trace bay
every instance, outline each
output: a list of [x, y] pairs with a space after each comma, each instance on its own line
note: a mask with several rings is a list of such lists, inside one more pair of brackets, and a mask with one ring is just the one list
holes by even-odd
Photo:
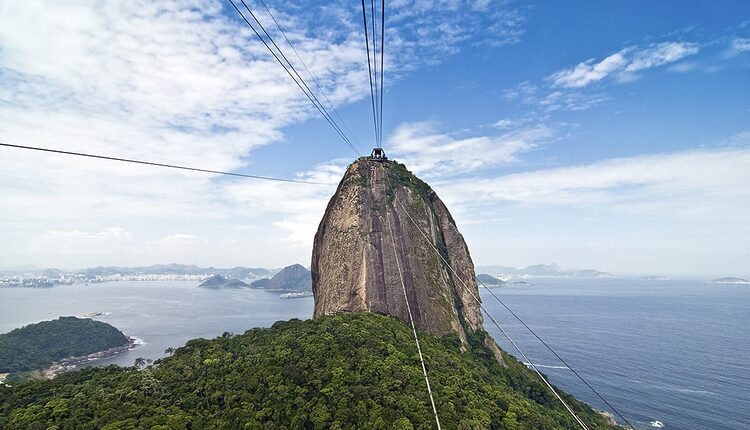
[[[496, 294], [624, 415], [640, 428], [650, 428], [650, 421], [662, 421], [665, 429], [706, 430], [729, 430], [750, 428], [750, 338], [746, 333], [750, 319], [750, 287], [746, 285], [719, 285], [690, 280], [650, 281], [635, 279], [588, 279], [534, 278], [531, 286], [510, 286], [493, 290]], [[158, 359], [170, 347], [178, 347], [194, 337], [213, 338], [225, 332], [240, 333], [254, 327], [267, 327], [279, 320], [312, 317], [313, 298], [281, 300], [278, 292], [247, 289], [217, 290], [198, 288], [196, 282], [112, 282], [100, 284], [63, 286], [47, 289], [0, 289], [0, 332], [62, 315], [79, 315], [90, 312], [106, 312], [99, 319], [143, 340], [145, 345], [110, 358], [93, 361], [89, 365], [132, 365], [136, 358]], [[557, 385], [599, 409], [608, 410], [597, 397], [536, 340], [491, 296], [483, 290], [482, 297], [486, 307], [535, 364]], [[521, 357], [486, 318], [485, 326], [502, 347], [516, 356]]]

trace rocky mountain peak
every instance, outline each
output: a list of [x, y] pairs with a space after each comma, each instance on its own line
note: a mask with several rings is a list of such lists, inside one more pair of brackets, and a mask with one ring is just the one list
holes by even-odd
[[[414, 320], [417, 327], [435, 334], [457, 333], [464, 341], [468, 330], [483, 329], [483, 318], [472, 294], [479, 298], [472, 261], [466, 244], [446, 206], [429, 186], [406, 169], [404, 165], [391, 161], [377, 161], [363, 156], [349, 166], [328, 205], [315, 237], [311, 268], [316, 317], [344, 312], [373, 312], [390, 315], [408, 323], [408, 313], [401, 280], [402, 276]], [[453, 274], [441, 260], [433, 245], [457, 272]], [[468, 286], [468, 292], [459, 279]]]

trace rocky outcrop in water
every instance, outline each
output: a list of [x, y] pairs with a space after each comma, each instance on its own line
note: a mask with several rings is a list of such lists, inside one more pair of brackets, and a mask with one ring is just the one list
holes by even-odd
[[230, 279], [218, 274], [210, 277], [200, 284], [199, 287], [206, 288], [226, 288], [230, 289], [237, 288], [245, 288], [249, 286], [248, 284], [240, 280], [236, 279]]
[[[407, 306], [401, 281], [401, 272], [415, 324], [419, 328], [435, 334], [457, 333], [465, 341], [467, 331], [483, 328], [483, 319], [474, 296], [479, 297], [473, 265], [467, 246], [447, 208], [431, 188], [400, 164], [392, 161], [377, 161], [363, 157], [350, 165], [328, 205], [315, 237], [311, 267], [316, 317], [347, 311], [387, 314], [408, 322]], [[453, 274], [436, 254], [435, 247], [457, 272]]]

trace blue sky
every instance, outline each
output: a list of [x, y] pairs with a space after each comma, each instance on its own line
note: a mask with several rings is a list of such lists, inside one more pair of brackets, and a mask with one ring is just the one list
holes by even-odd
[[[554, 261], [566, 267], [592, 267], [620, 274], [663, 274], [675, 276], [750, 275], [746, 262], [750, 256], [750, 96], [750, 6], [745, 2], [532, 2], [399, 0], [388, 2], [384, 124], [385, 150], [427, 180], [451, 208], [478, 264], [524, 265]], [[224, 1], [132, 2], [0, 3], [0, 120], [2, 141], [260, 174], [315, 179], [331, 184], [319, 187], [261, 183], [3, 150], [0, 159], [0, 267], [26, 264], [67, 267], [107, 264], [130, 265], [176, 261], [195, 264], [276, 266], [309, 261], [312, 237], [337, 180], [353, 156]], [[368, 153], [374, 140], [360, 16], [356, 1], [287, 3], [267, 1], [354, 134], [358, 147]]]

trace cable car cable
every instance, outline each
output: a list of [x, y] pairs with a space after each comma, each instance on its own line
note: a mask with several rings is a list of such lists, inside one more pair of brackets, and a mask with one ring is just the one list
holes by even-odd
[[250, 22], [240, 10], [234, 2], [233, 0], [228, 0], [232, 5], [233, 7], [245, 22], [253, 31], [258, 38], [266, 47], [300, 89], [326, 120], [335, 130], [344, 141], [357, 155], [361, 155], [358, 149], [353, 145], [342, 131], [330, 117], [324, 107], [318, 105], [313, 98], [304, 88], [294, 77], [278, 56], [268, 44], [255, 27]]
[[331, 185], [326, 183], [264, 176], [238, 173], [191, 167], [162, 163], [139, 160], [85, 153], [60, 150], [38, 147], [10, 144], [0, 142], [0, 146], [4, 147], [53, 153], [114, 161], [130, 163], [183, 170], [247, 178], [271, 181], [303, 184], [312, 185]]

